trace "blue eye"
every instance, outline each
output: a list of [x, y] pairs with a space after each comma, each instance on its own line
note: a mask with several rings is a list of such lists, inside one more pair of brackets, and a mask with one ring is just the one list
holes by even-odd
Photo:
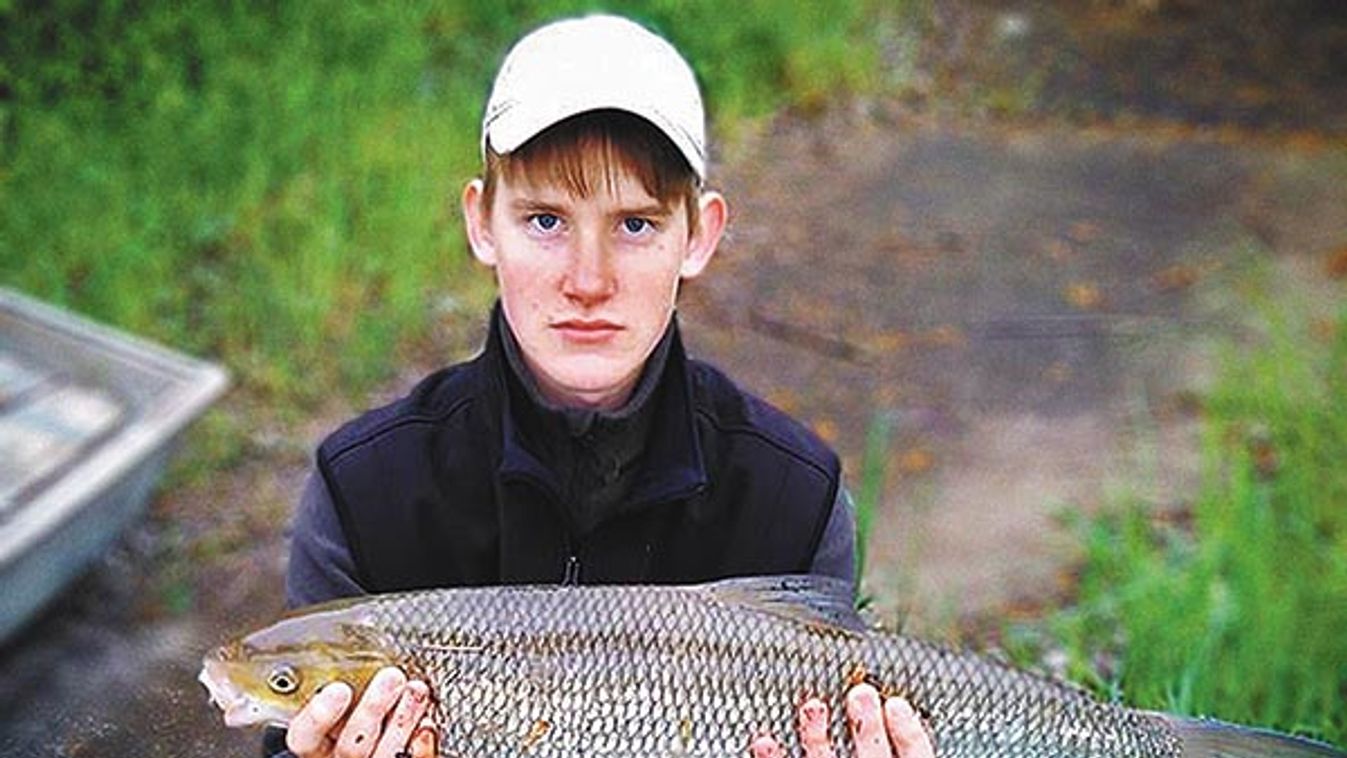
[[653, 228], [653, 224], [648, 219], [637, 217], [629, 217], [623, 220], [622, 225], [625, 231], [630, 234], [637, 235]]
[[550, 232], [556, 229], [560, 225], [561, 220], [557, 215], [550, 213], [540, 213], [529, 216], [528, 220], [531, 225], [540, 231], [546, 232]]

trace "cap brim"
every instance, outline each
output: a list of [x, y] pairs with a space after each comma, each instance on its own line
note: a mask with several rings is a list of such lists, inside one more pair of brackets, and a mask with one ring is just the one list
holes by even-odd
[[557, 103], [552, 109], [525, 114], [518, 109], [507, 105], [488, 123], [484, 125], [483, 148], [488, 146], [498, 154], [507, 154], [513, 152], [550, 127], [574, 116], [597, 110], [618, 110], [632, 114], [646, 120], [669, 139], [688, 163], [700, 181], [705, 179], [705, 159], [695, 140], [656, 107], [645, 103], [617, 102], [610, 100], [575, 100]]

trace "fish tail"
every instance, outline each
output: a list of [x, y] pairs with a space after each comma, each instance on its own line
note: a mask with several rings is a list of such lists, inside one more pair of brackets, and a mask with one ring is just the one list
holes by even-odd
[[1181, 740], [1182, 746], [1181, 755], [1185, 758], [1347, 758], [1347, 753], [1327, 743], [1266, 730], [1236, 725], [1214, 720], [1186, 718], [1164, 715]]

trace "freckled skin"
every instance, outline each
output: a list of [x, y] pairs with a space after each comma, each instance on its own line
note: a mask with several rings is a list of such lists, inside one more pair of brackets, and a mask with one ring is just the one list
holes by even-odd
[[576, 197], [560, 186], [537, 186], [500, 177], [488, 209], [480, 182], [470, 183], [463, 193], [463, 209], [474, 254], [481, 262], [495, 268], [502, 308], [529, 367], [551, 401], [574, 407], [614, 408], [622, 403], [637, 382], [642, 367], [664, 332], [673, 313], [680, 280], [700, 274], [717, 248], [728, 210], [719, 194], [707, 191], [699, 197], [698, 227], [691, 230], [681, 200], [675, 206], [661, 206], [629, 171], [619, 168], [613, 182], [597, 186], [589, 197]]

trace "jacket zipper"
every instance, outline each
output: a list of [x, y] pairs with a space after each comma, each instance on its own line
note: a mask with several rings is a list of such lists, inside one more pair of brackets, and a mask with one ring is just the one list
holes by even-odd
[[580, 575], [580, 562], [578, 556], [573, 552], [568, 555], [565, 562], [562, 585], [573, 586], [579, 585]]

